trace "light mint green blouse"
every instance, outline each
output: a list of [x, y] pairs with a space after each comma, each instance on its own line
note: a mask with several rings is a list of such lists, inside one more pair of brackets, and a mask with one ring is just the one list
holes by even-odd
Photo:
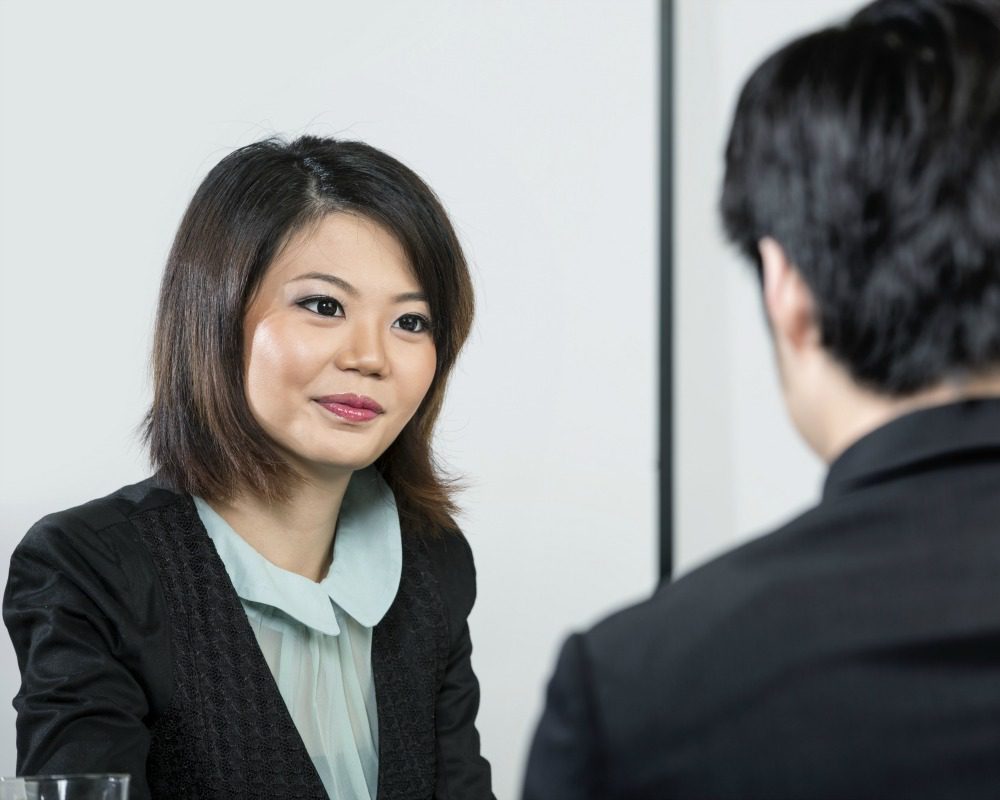
[[373, 467], [354, 474], [346, 492], [337, 526], [331, 566], [325, 578], [318, 583], [270, 563], [243, 539], [202, 498], [194, 497], [196, 509], [226, 568], [289, 712], [332, 800], [374, 800], [377, 792], [378, 758], [378, 729], [375, 691], [371, 665], [372, 630], [388, 610], [399, 588], [402, 560], [399, 519], [392, 492]]

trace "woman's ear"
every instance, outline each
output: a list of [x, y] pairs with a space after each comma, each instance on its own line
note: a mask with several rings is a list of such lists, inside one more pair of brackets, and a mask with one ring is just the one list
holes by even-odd
[[819, 346], [819, 329], [816, 318], [813, 294], [779, 242], [771, 237], [764, 237], [758, 244], [762, 267], [764, 299], [767, 314], [774, 336], [797, 352], [806, 346]]

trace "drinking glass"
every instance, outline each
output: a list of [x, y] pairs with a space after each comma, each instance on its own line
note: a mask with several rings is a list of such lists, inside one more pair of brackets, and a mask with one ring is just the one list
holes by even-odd
[[128, 796], [129, 774], [91, 774], [89, 775], [64, 775], [9, 777], [0, 778], [0, 800], [127, 800]]

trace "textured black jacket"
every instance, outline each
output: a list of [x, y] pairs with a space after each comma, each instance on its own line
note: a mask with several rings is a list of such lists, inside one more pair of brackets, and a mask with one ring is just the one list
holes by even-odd
[[736, 550], [658, 591], [651, 600], [618, 614], [566, 643], [550, 686], [547, 705], [529, 758], [525, 800], [666, 800], [670, 798], [837, 798], [1000, 798], [1000, 399], [921, 410], [892, 422], [855, 443], [831, 466], [820, 505], [781, 529]]
[[[19, 774], [101, 772], [132, 773], [132, 798], [162, 800], [260, 798], [270, 800], [304, 800], [327, 797], [260, 650], [229, 577], [188, 496], [150, 479], [74, 509], [47, 516], [30, 530], [13, 555], [3, 612], [22, 669], [22, 687], [16, 698]], [[373, 632], [372, 656], [379, 724], [378, 800], [491, 798], [489, 765], [480, 755], [475, 721], [480, 691], [470, 663], [471, 646], [466, 619], [476, 595], [472, 554], [461, 535], [434, 538], [404, 535], [401, 585], [394, 603]]]

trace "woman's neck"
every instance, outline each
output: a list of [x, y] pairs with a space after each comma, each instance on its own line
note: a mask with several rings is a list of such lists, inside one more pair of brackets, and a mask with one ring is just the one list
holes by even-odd
[[336, 525], [351, 473], [346, 472], [321, 482], [303, 480], [298, 483], [287, 500], [279, 503], [266, 501], [255, 495], [239, 495], [225, 502], [209, 503], [236, 532], [267, 560], [279, 567], [318, 582], [326, 575], [330, 565]]

